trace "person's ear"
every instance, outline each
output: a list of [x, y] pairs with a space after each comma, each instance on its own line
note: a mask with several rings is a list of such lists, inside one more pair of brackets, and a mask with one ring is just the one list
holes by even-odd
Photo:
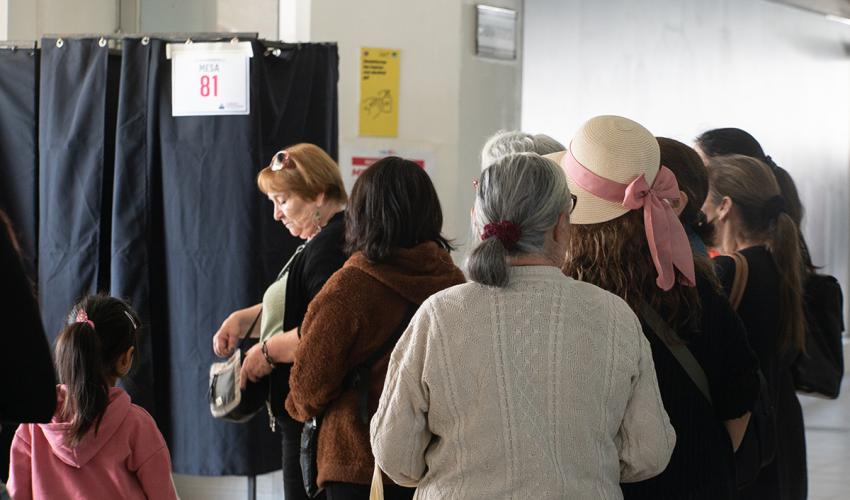
[[681, 216], [682, 213], [686, 207], [688, 203], [689, 199], [686, 193], [680, 190], [679, 193], [679, 199], [671, 203], [671, 206], [675, 212], [677, 216]]
[[122, 377], [126, 376], [132, 366], [135, 351], [135, 347], [131, 347], [119, 357], [116, 367], [117, 376]]
[[559, 216], [556, 224], [553, 230], [553, 241], [560, 244], [566, 242], [568, 237], [569, 229], [569, 216], [568, 212], [562, 212]]
[[717, 218], [720, 220], [725, 220], [731, 211], [734, 204], [733, 200], [729, 196], [724, 196], [720, 203], [717, 207]]
[[321, 208], [323, 205], [325, 201], [325, 193], [320, 193], [316, 196], [315, 200], [316, 206], [317, 208]]

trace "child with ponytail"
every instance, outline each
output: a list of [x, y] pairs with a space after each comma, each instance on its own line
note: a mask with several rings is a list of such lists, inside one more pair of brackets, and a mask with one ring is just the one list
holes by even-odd
[[171, 475], [170, 457], [165, 442], [152, 417], [142, 408], [132, 404], [127, 393], [114, 384], [131, 369], [137, 341], [139, 318], [126, 302], [116, 298], [100, 295], [86, 297], [71, 310], [68, 323], [55, 342], [55, 363], [60, 384], [57, 388], [57, 407], [51, 424], [23, 424], [18, 429], [12, 445], [9, 489], [12, 499], [47, 498], [78, 498], [171, 499], [176, 497]]

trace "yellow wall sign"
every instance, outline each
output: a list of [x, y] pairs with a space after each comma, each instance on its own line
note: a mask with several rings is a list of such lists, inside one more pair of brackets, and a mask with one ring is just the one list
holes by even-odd
[[359, 120], [359, 132], [361, 136], [397, 137], [398, 133], [398, 114], [400, 53], [399, 49], [375, 48], [361, 48], [361, 74]]

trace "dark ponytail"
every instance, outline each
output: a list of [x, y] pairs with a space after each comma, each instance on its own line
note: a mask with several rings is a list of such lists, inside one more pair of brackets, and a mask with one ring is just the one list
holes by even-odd
[[65, 398], [59, 412], [63, 420], [71, 424], [66, 436], [66, 444], [72, 447], [77, 445], [92, 427], [97, 432], [100, 421], [109, 401], [110, 382], [120, 375], [116, 370], [116, 364], [121, 356], [137, 344], [138, 317], [126, 302], [116, 298], [99, 295], [87, 297], [74, 307], [69, 316], [68, 325], [62, 330], [55, 344], [55, 362], [59, 380], [65, 387]]

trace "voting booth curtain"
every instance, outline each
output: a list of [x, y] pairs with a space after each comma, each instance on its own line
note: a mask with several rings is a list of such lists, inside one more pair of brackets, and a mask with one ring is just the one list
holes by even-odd
[[[257, 475], [281, 467], [280, 438], [270, 431], [265, 411], [247, 424], [228, 423], [211, 418], [206, 392], [210, 364], [215, 361], [211, 338], [230, 311], [256, 304], [298, 242], [272, 219], [272, 206], [257, 189], [256, 175], [278, 149], [300, 142], [312, 142], [337, 158], [337, 98], [338, 58], [336, 44], [285, 44], [252, 40], [253, 56], [250, 60], [250, 115], [171, 116], [171, 62], [166, 57], [167, 39], [125, 37], [118, 52], [97, 39], [46, 39], [42, 40], [40, 83], [35, 83], [39, 67], [16, 60], [9, 66], [30, 67], [29, 106], [13, 125], [0, 120], [0, 159], [3, 163], [3, 200], [7, 191], [24, 194], [11, 197], [15, 224], [32, 230], [31, 248], [37, 249], [37, 280], [44, 324], [51, 339], [57, 335], [72, 304], [86, 293], [104, 292], [127, 299], [144, 319], [143, 334], [133, 373], [122, 382], [135, 401], [153, 414], [168, 441], [176, 473], [211, 475]], [[22, 100], [4, 86], [8, 74], [4, 58], [0, 58], [0, 103]], [[39, 102], [37, 144], [35, 140], [35, 87]], [[18, 158], [13, 171], [6, 167], [9, 158]]]

